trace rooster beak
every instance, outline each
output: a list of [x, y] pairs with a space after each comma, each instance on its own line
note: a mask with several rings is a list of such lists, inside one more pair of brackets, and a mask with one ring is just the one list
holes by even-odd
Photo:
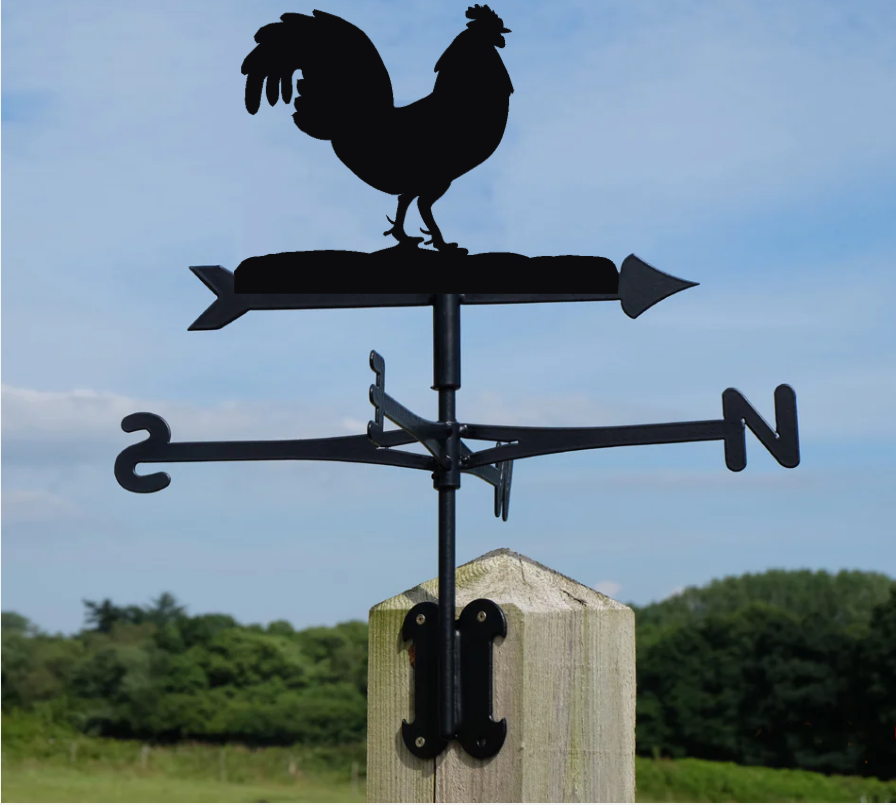
[[501, 31], [502, 35], [504, 33], [510, 33], [512, 32], [510, 29], [502, 28]]

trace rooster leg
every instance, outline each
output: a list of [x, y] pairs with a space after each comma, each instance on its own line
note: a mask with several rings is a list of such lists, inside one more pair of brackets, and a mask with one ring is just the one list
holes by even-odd
[[429, 229], [424, 231], [421, 227], [421, 232], [433, 237], [426, 244], [432, 243], [435, 248], [440, 251], [450, 252], [460, 255], [466, 255], [468, 250], [457, 245], [457, 243], [446, 243], [443, 238], [432, 214], [431, 207], [450, 187], [450, 182], [434, 192], [430, 191], [420, 195], [418, 199], [418, 207], [421, 217]]
[[411, 237], [406, 234], [404, 230], [404, 222], [406, 214], [410, 204], [414, 197], [414, 194], [402, 194], [398, 196], [398, 205], [395, 222], [387, 218], [394, 226], [391, 229], [384, 232], [384, 236], [393, 235], [399, 242], [399, 246], [410, 246], [415, 247], [424, 240], [418, 237]]

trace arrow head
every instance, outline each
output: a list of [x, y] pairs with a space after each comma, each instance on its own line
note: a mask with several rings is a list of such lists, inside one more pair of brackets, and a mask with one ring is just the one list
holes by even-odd
[[647, 264], [632, 254], [625, 259], [620, 267], [619, 294], [624, 313], [634, 319], [660, 301], [682, 290], [693, 287], [700, 284], [671, 276]]

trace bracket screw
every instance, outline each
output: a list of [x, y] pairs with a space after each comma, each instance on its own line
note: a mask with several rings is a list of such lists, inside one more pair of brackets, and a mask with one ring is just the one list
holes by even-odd
[[426, 743], [425, 739], [421, 736], [416, 738], [415, 743], [415, 744], [418, 748], [422, 748], [425, 744]]
[[485, 622], [485, 621], [487, 617], [486, 613], [483, 611], [479, 611], [477, 615], [477, 619], [479, 623]]
[[[426, 622], [426, 618], [424, 614], [418, 614], [416, 618], [416, 622], [418, 625], [422, 625]], [[420, 743], [418, 743], [418, 747], [419, 746], [423, 745]], [[421, 740], [423, 739], [417, 739], [419, 740], [417, 741]]]

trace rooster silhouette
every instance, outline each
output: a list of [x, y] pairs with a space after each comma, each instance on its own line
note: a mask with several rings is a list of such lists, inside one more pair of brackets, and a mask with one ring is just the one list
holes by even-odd
[[437, 250], [465, 255], [467, 250], [445, 241], [432, 215], [432, 205], [445, 194], [454, 180], [487, 160], [499, 146], [505, 132], [512, 84], [501, 57], [494, 48], [504, 48], [504, 34], [510, 32], [494, 11], [478, 4], [468, 8], [465, 16], [471, 20], [437, 61], [434, 71], [438, 73], [432, 93], [408, 106], [395, 107], [390, 76], [374, 44], [359, 28], [334, 15], [314, 9], [313, 16], [295, 13], [283, 14], [280, 22], [264, 26], [254, 35], [258, 46], [243, 60], [242, 73], [246, 75], [245, 105], [250, 115], [257, 113], [266, 81], [266, 97], [273, 107], [279, 98], [291, 102], [293, 73], [301, 69], [303, 78], [297, 81], [294, 120], [299, 129], [314, 138], [331, 141], [335, 154], [357, 177], [378, 190], [398, 197], [396, 217], [386, 235], [392, 235], [402, 247], [416, 247], [423, 239], [405, 234], [404, 221], [409, 205], [416, 198], [429, 241]]

